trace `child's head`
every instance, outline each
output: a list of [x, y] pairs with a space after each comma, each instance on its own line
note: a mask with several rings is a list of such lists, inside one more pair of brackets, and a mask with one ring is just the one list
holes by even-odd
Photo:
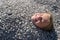
[[35, 13], [31, 18], [33, 23], [38, 27], [44, 29], [42, 28], [46, 28], [49, 27], [52, 21], [51, 22], [52, 18], [51, 20], [52, 16], [50, 13]]

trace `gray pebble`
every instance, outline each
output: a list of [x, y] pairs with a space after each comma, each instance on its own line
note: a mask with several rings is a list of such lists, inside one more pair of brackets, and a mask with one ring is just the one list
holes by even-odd
[[[60, 12], [58, 11], [56, 12], [56, 10], [60, 10], [59, 8], [59, 5], [56, 4], [60, 4], [59, 0], [14, 0], [14, 1], [13, 0], [3, 0], [2, 1], [0, 0], [0, 17], [1, 19], [0, 19], [0, 36], [1, 37], [0, 40], [56, 40], [60, 38], [60, 36], [57, 38], [58, 35], [60, 35], [60, 33], [59, 33], [60, 30], [59, 30], [59, 24], [60, 24], [60, 21], [59, 21], [60, 19], [59, 19], [60, 18], [60, 15], [59, 15]], [[42, 30], [36, 27], [32, 22], [30, 18], [31, 18], [31, 17], [34, 13], [36, 13], [36, 12], [45, 12], [47, 8], [49, 10], [52, 12], [52, 15], [56, 16], [54, 17], [56, 20], [53, 21], [56, 23], [54, 25], [55, 30], [54, 29], [50, 31], [45, 31], [45, 30]], [[56, 5], [55, 7], [54, 5]], [[58, 23], [57, 20], [58, 20]], [[57, 9], [55, 10], [55, 9]], [[58, 19], [59, 19], [59, 20]], [[55, 31], [56, 30], [56, 31]]]

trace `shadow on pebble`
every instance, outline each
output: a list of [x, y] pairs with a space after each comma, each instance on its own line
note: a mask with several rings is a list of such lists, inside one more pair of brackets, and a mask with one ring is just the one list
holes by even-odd
[[48, 31], [37, 28], [38, 32], [40, 37], [39, 40], [57, 40], [58, 36], [57, 38], [57, 33], [54, 28], [52, 30]]
[[39, 4], [43, 4], [46, 5], [47, 4], [48, 5], [53, 3], [48, 0], [35, 0], [33, 1]]
[[15, 35], [15, 31], [10, 31], [9, 34], [6, 30], [0, 29], [0, 40], [14, 40], [14, 38], [13, 38]]
[[[30, 31], [29, 29], [23, 30], [23, 28], [22, 28], [22, 32], [20, 31], [18, 31], [22, 33], [21, 35], [18, 36], [22, 37], [21, 40], [57, 40], [57, 33], [55, 32], [55, 29], [51, 30], [51, 31], [45, 31], [38, 28], [33, 28], [31, 27]], [[13, 26], [12, 26], [12, 29], [9, 31], [9, 29], [8, 30], [5, 29], [5, 30], [1, 28], [0, 28], [0, 40], [20, 40], [19, 38], [15, 37], [15, 35], [17, 35], [16, 33], [17, 33], [18, 27], [17, 28], [15, 27], [13, 28]], [[10, 21], [6, 19], [6, 22], [4, 21], [5, 23], [4, 24], [6, 24], [6, 22], [9, 22], [7, 23], [8, 26], [9, 26], [8, 23], [10, 23], [10, 25], [13, 25], [14, 24], [14, 27], [16, 25], [18, 26], [18, 23], [15, 22], [16, 21], [16, 18], [13, 20], [13, 19], [9, 18], [10, 19]], [[1, 24], [0, 27], [3, 25], [0, 23]], [[12, 29], [16, 29], [14, 31]], [[7, 26], [5, 25], [4, 27]], [[23, 31], [25, 31], [24, 33]], [[18, 18], [17, 18], [18, 19]], [[12, 22], [12, 23], [11, 23]], [[13, 23], [13, 24], [12, 23]], [[35, 27], [35, 26], [34, 26]], [[20, 29], [21, 30], [21, 29]], [[21, 36], [22, 35], [22, 36]]]

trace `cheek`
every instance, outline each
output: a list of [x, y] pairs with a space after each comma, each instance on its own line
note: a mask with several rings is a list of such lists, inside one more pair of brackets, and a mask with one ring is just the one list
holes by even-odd
[[50, 20], [45, 20], [42, 24], [42, 25], [46, 26], [50, 24]]
[[50, 20], [44, 20], [43, 24], [44, 23], [50, 23]]
[[42, 22], [42, 24], [47, 26], [48, 25], [50, 24], [50, 20], [44, 20], [44, 22]]

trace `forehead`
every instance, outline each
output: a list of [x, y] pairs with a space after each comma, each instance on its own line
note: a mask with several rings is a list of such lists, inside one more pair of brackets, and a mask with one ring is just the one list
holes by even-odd
[[44, 13], [43, 16], [48, 17], [52, 16], [51, 15], [47, 13]]
[[37, 15], [42, 16], [46, 16], [50, 17], [50, 14], [48, 13], [35, 13], [35, 17]]
[[40, 17], [40, 16], [45, 19], [50, 19], [51, 15], [52, 14], [46, 13], [36, 13], [32, 16], [32, 20], [33, 19]]

